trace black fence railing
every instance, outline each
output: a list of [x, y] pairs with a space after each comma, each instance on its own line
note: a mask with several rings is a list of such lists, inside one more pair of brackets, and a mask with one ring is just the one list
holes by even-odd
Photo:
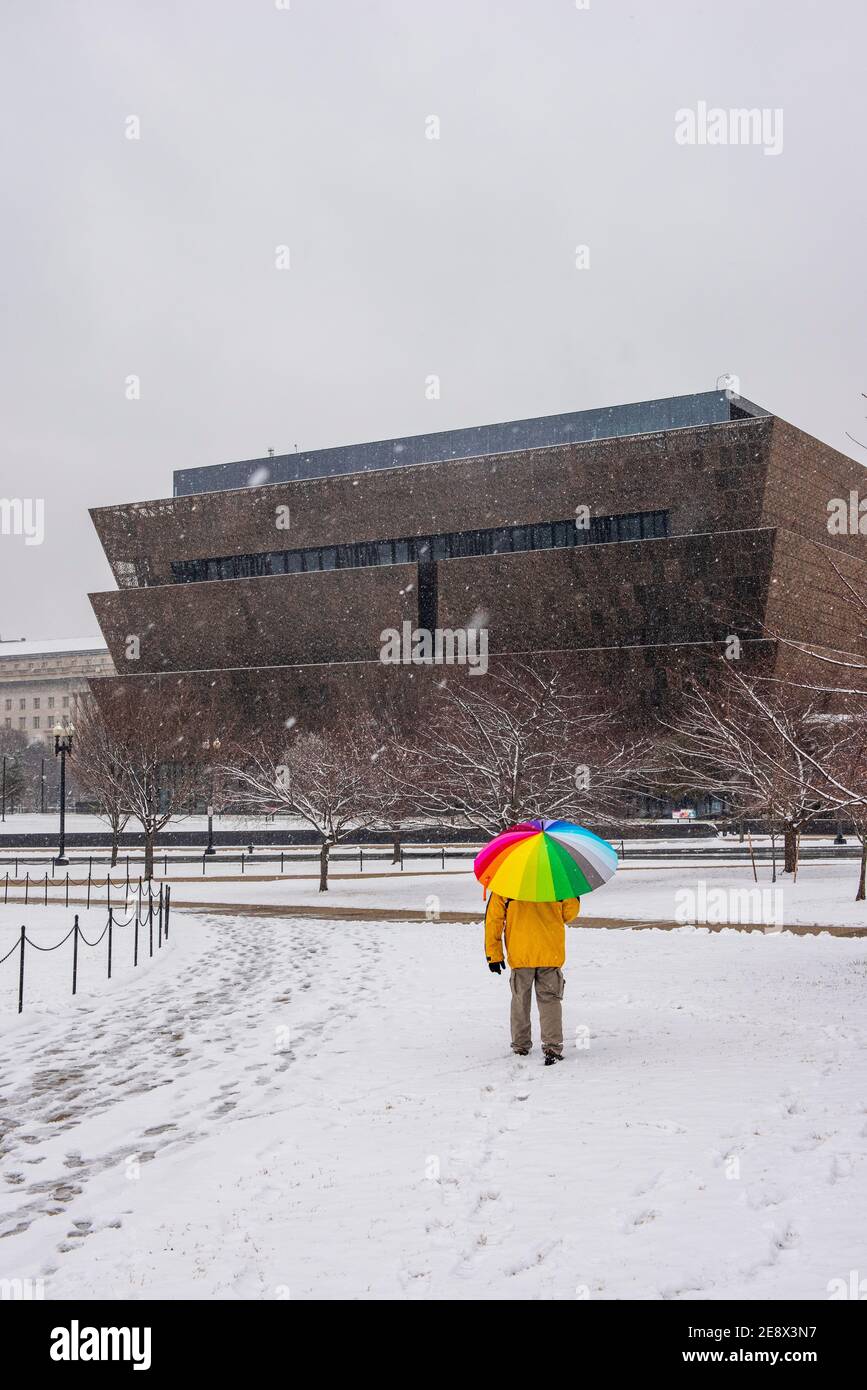
[[[255, 867], [278, 866], [281, 875], [294, 864], [304, 863], [319, 864], [319, 849], [296, 851], [247, 851], [240, 854], [222, 851], [212, 856], [205, 854], [161, 854], [154, 857], [154, 872], [167, 876], [171, 867], [189, 865], [206, 876], [209, 867], [238, 865], [242, 874]], [[397, 864], [403, 870], [405, 861], [430, 860], [445, 868], [446, 860], [471, 861], [478, 852], [478, 846], [456, 847], [436, 846], [401, 849], [397, 860], [390, 849], [348, 845], [330, 849], [329, 863], [355, 863], [361, 872], [370, 863]], [[76, 886], [89, 881], [103, 888], [111, 879], [111, 872], [102, 881], [94, 878], [94, 866], [106, 865], [120, 874], [113, 886], [122, 888], [143, 881], [142, 876], [136, 879], [136, 871], [143, 863], [128, 856], [112, 865], [108, 854], [73, 859], [65, 876]], [[8, 863], [12, 869], [10, 881], [24, 883], [28, 876], [31, 884], [51, 886], [64, 883], [64, 877], [57, 874], [55, 861], [24, 854], [6, 857], [0, 856], [0, 866]], [[28, 868], [22, 877], [18, 871], [27, 864], [34, 867], [47, 866], [41, 874], [30, 875]], [[76, 867], [82, 874], [86, 865], [88, 878], [75, 878]]]
[[19, 939], [4, 956], [0, 957], [0, 967], [18, 952], [18, 1014], [24, 1008], [25, 957], [26, 947], [41, 953], [51, 953], [59, 949], [72, 939], [71, 983], [71, 995], [77, 994], [79, 955], [80, 947], [95, 949], [106, 939], [106, 978], [111, 980], [115, 945], [115, 933], [132, 927], [132, 967], [137, 967], [145, 949], [141, 937], [146, 932], [146, 946], [148, 958], [152, 958], [155, 950], [160, 951], [169, 938], [171, 888], [161, 884], [158, 893], [149, 892], [136, 902], [132, 912], [125, 920], [110, 906], [107, 911], [107, 918], [102, 930], [95, 940], [90, 940], [79, 923], [79, 915], [75, 913], [73, 925], [60, 941], [51, 946], [40, 945], [29, 937], [25, 925], [21, 926]]
[[[110, 856], [93, 855], [72, 861], [64, 876], [57, 875], [55, 861], [21, 854], [5, 859], [0, 855], [0, 892], [8, 903], [10, 889], [24, 890], [24, 901], [51, 901], [49, 889], [60, 889], [68, 906], [70, 888], [85, 888], [88, 908], [95, 893], [106, 892], [106, 907], [112, 904], [112, 895], [124, 895], [124, 901], [148, 884], [141, 874], [134, 876], [142, 861], [129, 858], [111, 866]], [[319, 865], [320, 856], [318, 849], [294, 851], [255, 851], [237, 854], [223, 852], [210, 856], [203, 854], [161, 854], [154, 859], [154, 873], [167, 879], [171, 870], [186, 867], [205, 878], [210, 871], [238, 865], [241, 875], [261, 870], [265, 876], [292, 875], [293, 866], [301, 864]], [[402, 871], [411, 863], [430, 862], [444, 871], [449, 860], [469, 868], [479, 847], [437, 846], [402, 848], [396, 860], [391, 850], [367, 846], [341, 845], [330, 850], [329, 865], [354, 864], [360, 872], [374, 863], [397, 867]], [[654, 845], [653, 840], [631, 845], [628, 853], [621, 837], [609, 837], [621, 859], [689, 861], [698, 858], [733, 860], [750, 857], [750, 847], [735, 836], [679, 843], [676, 847]], [[798, 857], [802, 859], [847, 859], [860, 857], [860, 843], [852, 839], [839, 845], [829, 837], [828, 843], [817, 843], [816, 839], [802, 839]], [[770, 845], [752, 845], [753, 858], [770, 860], [775, 855]], [[109, 867], [104, 879], [96, 876], [93, 871], [101, 865]], [[47, 864], [41, 873], [31, 872], [27, 865], [36, 869]], [[2, 865], [7, 862], [12, 867], [3, 874]], [[118, 877], [112, 878], [112, 868], [118, 869]]]
[[[59, 896], [49, 896], [49, 888], [58, 890], [63, 896], [64, 905], [69, 907], [71, 889], [85, 889], [85, 903], [88, 910], [101, 890], [105, 890], [105, 908], [122, 906], [124, 913], [128, 910], [131, 899], [136, 900], [141, 913], [143, 898], [154, 895], [153, 882], [140, 877], [136, 880], [128, 875], [113, 883], [109, 874], [103, 879], [94, 877], [92, 863], [88, 863], [87, 878], [74, 878], [68, 870], [64, 878], [49, 876], [47, 869], [41, 876], [26, 870], [23, 876], [18, 876], [19, 865], [16, 861], [14, 876], [7, 871], [0, 879], [4, 905], [10, 901], [10, 890], [23, 894], [23, 905], [61, 901]], [[12, 902], [21, 900], [13, 895]]]

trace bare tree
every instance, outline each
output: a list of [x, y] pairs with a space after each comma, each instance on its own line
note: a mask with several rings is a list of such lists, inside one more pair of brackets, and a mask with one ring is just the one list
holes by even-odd
[[867, 703], [859, 703], [855, 708], [834, 718], [837, 736], [832, 756], [824, 775], [818, 781], [840, 816], [847, 815], [852, 822], [855, 834], [861, 846], [858, 887], [855, 901], [867, 900]]
[[234, 787], [234, 800], [243, 810], [272, 812], [281, 809], [299, 817], [316, 831], [320, 845], [320, 893], [328, 890], [329, 854], [333, 846], [364, 821], [369, 809], [369, 770], [357, 740], [345, 725], [340, 730], [321, 733], [283, 730], [282, 735], [262, 736], [253, 747], [239, 752], [224, 771]]
[[[849, 817], [862, 847], [856, 900], [864, 900], [867, 883], [867, 845], [864, 838], [867, 825], [867, 567], [853, 567], [848, 574], [827, 546], [814, 546], [830, 572], [837, 601], [851, 620], [848, 626], [858, 650], [845, 652], [831, 650], [815, 642], [795, 641], [776, 632], [770, 633], [782, 646], [808, 659], [803, 671], [758, 678], [751, 684], [750, 701], [771, 725], [815, 793], [841, 818]], [[776, 688], [784, 700], [809, 698], [816, 705], [806, 729], [792, 729], [779, 719], [767, 692]]]
[[864, 901], [867, 896], [867, 815], [860, 806], [853, 817], [855, 832], [861, 846], [858, 887], [856, 894], [856, 901]]
[[418, 768], [417, 743], [425, 714], [411, 696], [407, 701], [402, 690], [400, 699], [380, 691], [376, 702], [360, 713], [354, 732], [362, 762], [361, 770], [364, 781], [365, 820], [370, 828], [388, 832], [392, 845], [392, 863], [397, 864], [401, 859], [403, 836], [406, 830], [427, 824], [420, 810], [419, 790], [414, 780]]
[[83, 789], [96, 803], [97, 813], [107, 824], [111, 833], [111, 866], [117, 863], [120, 836], [129, 820], [131, 812], [125, 801], [125, 793], [122, 781], [117, 774], [124, 761], [124, 745], [117, 733], [107, 721], [98, 704], [92, 697], [80, 700], [77, 713], [75, 740], [75, 764], [78, 781]]
[[[769, 688], [744, 677], [724, 659], [717, 669], [718, 680], [707, 690], [695, 683], [688, 688], [680, 712], [670, 720], [661, 722], [669, 734], [664, 755], [672, 776], [726, 800], [738, 815], [763, 817], [770, 822], [773, 848], [776, 833], [782, 833], [784, 849], [783, 871], [796, 874], [800, 836], [806, 824], [829, 807], [830, 801], [820, 788], [809, 758], [809, 750], [824, 756], [832, 743], [812, 704], [802, 693], [787, 687]], [[776, 859], [774, 855], [772, 876], [776, 880]]]
[[5, 812], [10, 813], [16, 805], [20, 808], [30, 784], [30, 756], [28, 742], [25, 734], [16, 730], [0, 729], [0, 756], [3, 760], [3, 770], [5, 777]]
[[153, 877], [155, 838], [171, 819], [191, 813], [202, 793], [201, 707], [193, 695], [179, 691], [170, 698], [144, 684], [112, 682], [100, 712], [106, 724], [112, 757], [105, 759], [101, 776], [107, 796], [113, 798], [124, 813], [140, 825], [144, 842], [144, 878]]
[[647, 750], [620, 737], [612, 712], [588, 703], [588, 697], [556, 670], [520, 664], [482, 679], [469, 678], [442, 686], [417, 741], [397, 745], [394, 778], [419, 813], [444, 823], [468, 825], [487, 837], [529, 818], [570, 818], [612, 824], [638, 790], [638, 767]]
[[[816, 716], [805, 738], [804, 732], [777, 724], [777, 731], [805, 776], [809, 792], [840, 817], [848, 816], [861, 846], [858, 888], [855, 901], [864, 900], [867, 895], [867, 703], [851, 703], [835, 713]], [[816, 726], [822, 729], [822, 737], [817, 737]]]

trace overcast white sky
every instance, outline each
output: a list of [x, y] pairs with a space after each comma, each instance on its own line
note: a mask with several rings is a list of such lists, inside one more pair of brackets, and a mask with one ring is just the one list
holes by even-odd
[[[2, 8], [4, 330], [0, 498], [45, 498], [45, 543], [0, 534], [0, 634], [35, 638], [98, 632], [86, 592], [113, 586], [86, 507], [170, 495], [172, 468], [434, 430], [714, 388], [720, 373], [736, 372], [744, 394], [867, 464], [847, 430], [867, 442], [864, 267], [867, 8], [857, 0], [592, 0], [584, 11], [571, 0], [292, 0], [289, 9], [261, 0], [9, 0]], [[681, 146], [674, 139], [676, 110], [697, 106], [783, 108], [783, 150], [775, 157], [754, 146]], [[425, 399], [425, 377], [440, 375], [441, 399]], [[125, 378], [140, 376], [141, 400], [126, 400]], [[590, 269], [575, 269], [575, 246], [590, 247]], [[274, 267], [278, 245], [290, 246], [291, 269]], [[427, 116], [440, 118], [440, 140], [426, 139]], [[126, 139], [127, 117], [140, 118], [141, 139]]]

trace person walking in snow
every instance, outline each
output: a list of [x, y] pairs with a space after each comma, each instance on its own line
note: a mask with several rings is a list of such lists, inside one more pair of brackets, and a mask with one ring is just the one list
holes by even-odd
[[528, 1055], [532, 1047], [531, 1024], [531, 996], [535, 987], [545, 1065], [552, 1065], [563, 1058], [562, 1007], [565, 981], [562, 969], [565, 959], [565, 925], [578, 917], [581, 899], [571, 898], [555, 902], [531, 902], [505, 899], [496, 893], [491, 893], [485, 919], [485, 951], [490, 971], [497, 974], [505, 969], [504, 947], [511, 973], [511, 1043], [513, 1052], [522, 1056]]

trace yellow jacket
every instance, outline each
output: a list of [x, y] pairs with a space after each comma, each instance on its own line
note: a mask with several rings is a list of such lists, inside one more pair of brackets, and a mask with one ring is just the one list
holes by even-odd
[[539, 903], [505, 899], [492, 892], [485, 917], [485, 949], [488, 962], [503, 961], [503, 936], [509, 966], [513, 969], [536, 967], [561, 967], [565, 961], [565, 923], [575, 920], [580, 910], [580, 899], [572, 898], [552, 903]]

